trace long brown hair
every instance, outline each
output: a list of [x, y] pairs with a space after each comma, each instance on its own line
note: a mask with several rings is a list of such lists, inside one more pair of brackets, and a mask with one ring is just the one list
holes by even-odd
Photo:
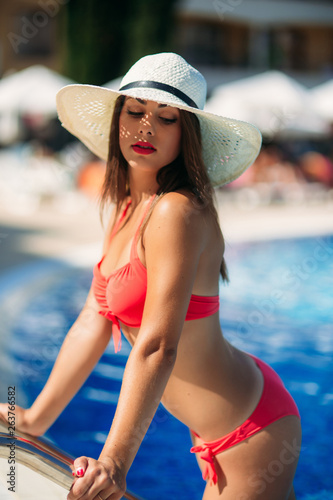
[[[195, 114], [179, 109], [181, 128], [181, 152], [175, 160], [159, 170], [156, 178], [159, 188], [142, 227], [143, 232], [155, 205], [164, 194], [184, 188], [190, 191], [194, 196], [195, 203], [197, 208], [208, 208], [214, 217], [217, 225], [219, 225], [217, 212], [214, 201], [214, 190], [209, 179], [202, 157], [201, 133], [199, 121]], [[119, 96], [116, 102], [111, 123], [109, 142], [109, 151], [105, 177], [102, 189], [100, 206], [101, 216], [108, 202], [116, 203], [116, 220], [126, 197], [130, 195], [128, 183], [128, 165], [120, 150], [119, 141], [119, 118], [126, 96]], [[227, 269], [224, 257], [222, 257], [220, 271], [223, 281], [229, 281]]]

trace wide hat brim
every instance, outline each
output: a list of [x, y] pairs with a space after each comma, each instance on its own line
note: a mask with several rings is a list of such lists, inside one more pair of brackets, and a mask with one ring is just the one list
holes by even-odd
[[111, 119], [117, 98], [122, 95], [149, 100], [179, 108], [196, 114], [200, 122], [202, 138], [202, 154], [212, 186], [217, 187], [228, 183], [239, 177], [255, 160], [260, 150], [261, 144], [261, 135], [259, 131], [254, 125], [237, 120], [220, 116], [186, 105], [181, 99], [162, 90], [146, 88], [134, 88], [123, 91], [118, 91], [98, 86], [74, 84], [63, 87], [57, 94], [56, 99], [59, 118], [63, 126], [89, 148], [96, 155], [103, 160], [107, 161], [108, 157]]

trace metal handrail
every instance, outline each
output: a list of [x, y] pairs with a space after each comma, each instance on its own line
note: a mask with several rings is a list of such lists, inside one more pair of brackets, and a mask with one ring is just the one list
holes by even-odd
[[[7, 425], [2, 421], [0, 421], [0, 458], [8, 458], [8, 445], [15, 440], [15, 458], [16, 462], [23, 465], [36, 472], [47, 479], [68, 490], [69, 491], [73, 483], [73, 479], [71, 466], [75, 460], [63, 451], [55, 447], [44, 438], [37, 438], [21, 432], [17, 432], [13, 435], [9, 435]], [[127, 490], [122, 498], [130, 500], [144, 500]]]

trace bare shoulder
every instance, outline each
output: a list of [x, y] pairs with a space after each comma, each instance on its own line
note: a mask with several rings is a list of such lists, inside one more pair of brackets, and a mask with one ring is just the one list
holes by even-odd
[[159, 245], [168, 244], [168, 248], [180, 249], [186, 249], [193, 252], [198, 251], [200, 254], [211, 240], [212, 231], [213, 225], [211, 212], [206, 207], [202, 207], [192, 194], [177, 192], [169, 192], [159, 199], [153, 210], [145, 231], [144, 240], [144, 247], [146, 247], [146, 243], [150, 244], [159, 239]]
[[192, 195], [188, 193], [178, 192], [171, 192], [164, 195], [158, 202], [154, 208], [152, 215], [153, 226], [160, 221], [167, 224], [174, 224], [176, 223], [184, 227], [189, 225], [189, 229], [195, 224], [200, 224], [207, 221], [207, 210], [201, 206], [198, 200]]

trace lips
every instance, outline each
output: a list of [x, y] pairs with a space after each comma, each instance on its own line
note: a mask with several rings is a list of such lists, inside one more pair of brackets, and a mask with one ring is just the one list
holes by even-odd
[[139, 154], [146, 155], [148, 155], [153, 153], [157, 150], [156, 149], [153, 145], [148, 142], [139, 141], [133, 145], [132, 146], [133, 151]]

